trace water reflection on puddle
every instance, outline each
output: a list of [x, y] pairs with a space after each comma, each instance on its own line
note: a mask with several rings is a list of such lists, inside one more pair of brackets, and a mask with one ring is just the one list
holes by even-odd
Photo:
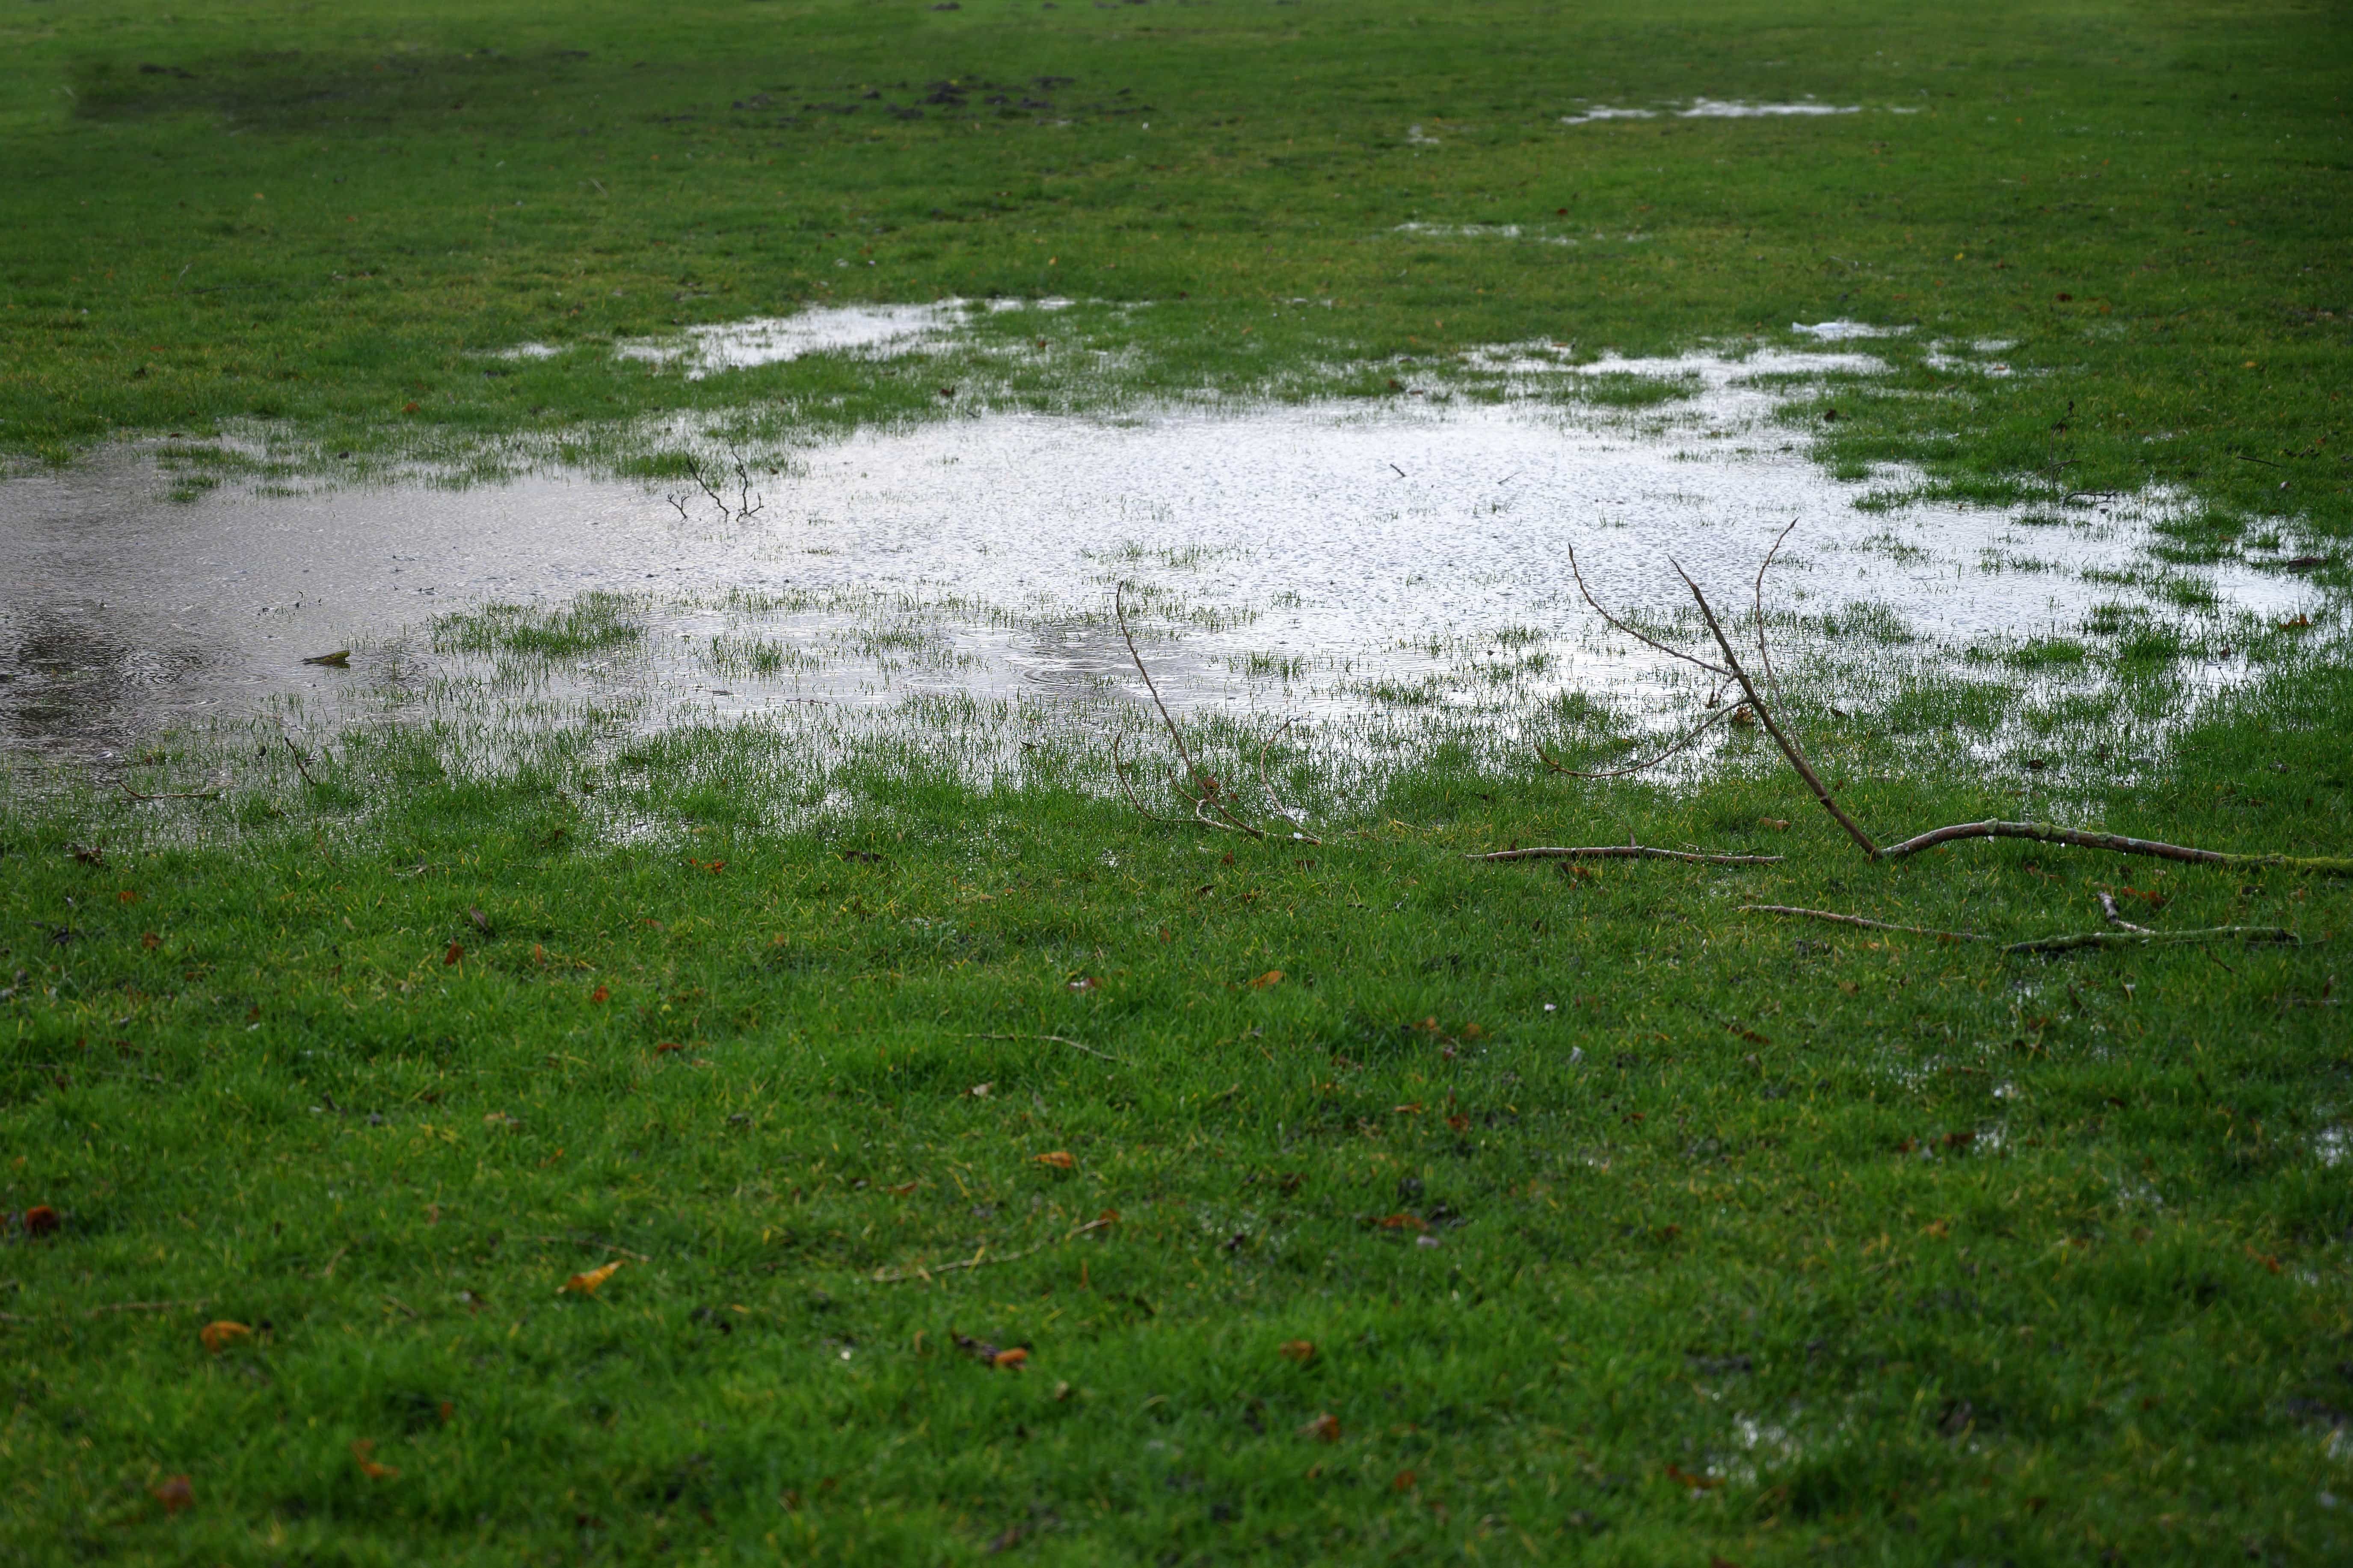
[[[2168, 620], [2294, 614], [2307, 588], [2245, 567], [2156, 569], [2145, 551], [2167, 497], [2065, 510], [1854, 505], [1908, 479], [1835, 481], [1768, 420], [1779, 392], [1751, 382], [1871, 364], [1835, 353], [1596, 363], [1573, 372], [1534, 347], [1492, 351], [1482, 363], [1514, 377], [1642, 374], [1688, 395], [1635, 414], [1564, 405], [1406, 402], [1160, 412], [1130, 419], [1003, 414], [869, 433], [748, 466], [761, 509], [628, 482], [548, 475], [470, 489], [327, 489], [289, 496], [226, 488], [176, 503], [147, 456], [133, 451], [0, 485], [0, 729], [15, 748], [108, 758], [157, 730], [296, 702], [315, 721], [438, 710], [461, 676], [480, 702], [592, 703], [640, 729], [717, 712], [893, 713], [910, 700], [1010, 700], [1030, 723], [1129, 708], [1136, 698], [1124, 647], [1106, 616], [1113, 584], [1124, 582], [1164, 694], [1181, 710], [1301, 715], [1329, 733], [1461, 717], [1512, 730], [1566, 691], [1654, 709], [1683, 691], [1675, 672], [1600, 628], [1576, 595], [1567, 545], [1615, 603], [1670, 621], [1686, 610], [1670, 555], [1729, 603], [1746, 605], [1757, 561], [1787, 522], [1801, 521], [1776, 572], [1778, 613], [1832, 621], [1862, 605], [1881, 637], [1894, 619], [1947, 656], [1976, 641], [2072, 633], [2101, 605], [2164, 605]], [[589, 595], [615, 632], [584, 654], [528, 668], [514, 647], [436, 620], [503, 603], [556, 609]], [[301, 661], [350, 647], [348, 670]]]

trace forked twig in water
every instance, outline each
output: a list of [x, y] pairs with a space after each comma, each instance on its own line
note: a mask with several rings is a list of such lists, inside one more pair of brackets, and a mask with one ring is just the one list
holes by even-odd
[[[1114, 622], [1188, 776], [1188, 782], [1176, 785], [1176, 792], [1192, 805], [1195, 819], [1205, 826], [1263, 839], [1266, 832], [1236, 814], [1218, 779], [1198, 763], [1160, 694], [1140, 654], [1124, 612], [1124, 583], [1114, 586]], [[1147, 819], [1161, 820], [1144, 811], [1130, 789], [1130, 800]], [[1121, 775], [1124, 788], [1126, 783], [1124, 771]]]
[[[1669, 563], [1686, 585], [1725, 663], [1718, 666], [1651, 638], [1605, 610], [1588, 591], [1571, 548], [1570, 563], [1585, 601], [1609, 625], [1651, 647], [1738, 683], [1751, 711], [1825, 811], [1873, 861], [1895, 861], [1947, 843], [1973, 838], [2015, 838], [2197, 864], [2353, 873], [2353, 857], [2297, 857], [2274, 853], [2227, 852], [2042, 823], [1991, 820], [1941, 826], [1883, 847], [1839, 804], [1749, 675], [1707, 596], [1676, 562]], [[2166, 933], [2107, 932], [2101, 941], [2073, 945], [2110, 945], [2107, 935], [2132, 942], [2176, 940]], [[1762, 648], [1761, 569], [1758, 580], [1758, 633]], [[2226, 933], [2256, 928], [2218, 928]]]

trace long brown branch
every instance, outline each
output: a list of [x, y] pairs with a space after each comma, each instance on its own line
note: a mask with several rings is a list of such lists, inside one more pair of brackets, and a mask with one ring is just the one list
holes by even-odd
[[982, 1267], [987, 1264], [1008, 1262], [1033, 1256], [1116, 1223], [1116, 1215], [1110, 1213], [1077, 1226], [1064, 1236], [1016, 1252], [989, 1255], [985, 1245], [969, 1258], [927, 1267], [918, 1264], [898, 1269], [880, 1268], [869, 1278], [876, 1283], [892, 1283], [920, 1278], [928, 1281], [933, 1275]]
[[1182, 826], [1176, 819], [1159, 816], [1146, 809], [1136, 794], [1128, 777], [1121, 753], [1124, 738], [1114, 731], [1112, 747], [1114, 773], [1134, 809], [1147, 821], [1168, 826]]
[[2266, 942], [2302, 945], [2299, 934], [2281, 928], [2230, 926], [2179, 931], [2102, 931], [2068, 934], [2009, 944], [2002, 950], [2004, 953], [2056, 952], [2089, 947], [2126, 947], [2168, 945], [2186, 945], [2233, 941], [2249, 943]]
[[1971, 838], [2020, 838], [2200, 864], [2278, 868], [2353, 873], [2353, 857], [2294, 857], [2283, 855], [2222, 852], [2113, 834], [2065, 828], [2048, 824], [1989, 820], [1937, 828], [1879, 850], [1874, 858], [1892, 861], [1945, 843]]
[[1994, 940], [1980, 933], [1950, 931], [1888, 922], [1832, 911], [1789, 906], [1769, 905], [1745, 905], [1738, 907], [1738, 912], [1753, 912], [1807, 918], [1862, 928], [1930, 936], [1947, 940], [1981, 942]]
[[1701, 589], [1672, 559], [1670, 563], [1687, 585], [1728, 664], [1731, 675], [1737, 680], [1761, 723], [1826, 811], [1873, 859], [1880, 858], [1879, 848], [1869, 834], [1835, 800], [1794, 741], [1783, 731], [1739, 660], [1731, 642]]
[[1630, 844], [1620, 846], [1578, 847], [1535, 847], [1468, 855], [1464, 858], [1477, 861], [1504, 861], [1552, 858], [1658, 858], [1705, 864], [1763, 865], [1781, 863], [1784, 856], [1751, 856], [1697, 853]]

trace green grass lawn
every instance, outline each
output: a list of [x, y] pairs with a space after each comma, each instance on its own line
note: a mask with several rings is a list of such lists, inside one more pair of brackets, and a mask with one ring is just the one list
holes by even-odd
[[[1640, 1564], [2345, 1562], [2353, 1539], [2353, 1056], [2342, 1005], [2353, 880], [1983, 842], [1873, 866], [1750, 739], [1690, 789], [1583, 784], [1440, 750], [1364, 788], [1299, 762], [1321, 844], [1142, 823], [1066, 742], [984, 784], [906, 739], [822, 765], [754, 725], [466, 766], [431, 729], [353, 733], [309, 763], [243, 753], [220, 799], [136, 802], [88, 788], [0, 799], [0, 1557], [30, 1563], [1239, 1562], [1556, 1561]], [[2339, 548], [2351, 32], [2341, 6], [1126, 3], [338, 7], [40, 4], [0, 22], [0, 449], [54, 462], [135, 434], [265, 435], [291, 452], [475, 458], [525, 437], [640, 461], [649, 417], [691, 408], [803, 430], [914, 416], [935, 393], [840, 355], [694, 381], [600, 352], [610, 339], [832, 301], [1070, 295], [1046, 367], [985, 395], [1044, 408], [1194, 394], [1380, 395], [1388, 360], [1521, 337], [1661, 353], [1839, 316], [1917, 326], [1872, 346], [1896, 368], [1799, 411], [1834, 466], [1913, 460], [1959, 494], [2173, 484], [2194, 497], [2177, 549]], [[2348, 853], [2353, 673], [2285, 630], [2253, 648], [2258, 677], [2065, 808], [2115, 830], [2231, 850]], [[2032, 779], [1921, 752], [1958, 696], [1840, 728], [1810, 692], [1792, 702], [1843, 801], [1882, 835], [2050, 807]], [[2094, 951], [2057, 959], [1740, 912], [1770, 902], [2015, 939], [2100, 928], [2103, 890], [2154, 927], [2285, 926], [2302, 945]], [[1474, 864], [1467, 851], [1641, 840], [1787, 858], [1774, 866]], [[1560, 121], [1583, 107], [1811, 97], [1852, 116]], [[2004, 382], [1932, 363], [1934, 341], [2010, 340]], [[138, 788], [191, 788], [200, 758], [169, 747]], [[598, 347], [533, 363], [484, 357], [524, 340]]]
[[[2, 1205], [58, 1210], [58, 1228], [0, 1249], [9, 1387], [3, 1538], [15, 1561], [450, 1562], [689, 1557], [929, 1563], [1012, 1546], [1039, 1561], [1360, 1561], [1416, 1553], [1629, 1562], [2342, 1561], [2348, 1350], [2342, 939], [2353, 914], [2348, 881], [1978, 843], [1878, 868], [1762, 763], [1684, 798], [1428, 764], [1314, 846], [1151, 826], [1054, 776], [979, 792], [901, 765], [802, 774], [744, 732], [715, 731], [486, 782], [445, 774], [427, 741], [354, 742], [307, 786], [280, 758], [197, 814], [230, 837], [144, 828], [135, 803], [12, 812], [0, 830], [7, 1043]], [[2285, 680], [2183, 740], [2180, 773], [2105, 803], [2110, 826], [2232, 848], [2345, 847], [2353, 679]], [[2158, 926], [2286, 925], [2309, 945], [2089, 953], [2061, 961], [1737, 913], [1742, 902], [1803, 904], [2012, 938], [2095, 927], [2104, 887]], [[2012, 810], [1989, 786], [1889, 783], [1863, 744], [1831, 764], [1854, 811], [1883, 829]], [[1768, 868], [1471, 863], [1465, 850], [1619, 840], [1786, 854]], [[955, 1335], [1028, 1353], [1017, 1371], [959, 1352]], [[173, 1518], [153, 1494], [179, 1475], [195, 1500]], [[210, 1352], [199, 1331], [217, 1321], [253, 1330]], [[593, 821], [638, 823], [633, 843], [600, 843]], [[593, 1297], [559, 1287], [617, 1260]]]

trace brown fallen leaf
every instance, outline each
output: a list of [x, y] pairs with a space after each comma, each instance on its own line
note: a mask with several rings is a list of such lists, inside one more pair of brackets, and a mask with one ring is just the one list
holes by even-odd
[[1294, 1340], [1284, 1342], [1278, 1347], [1279, 1353], [1284, 1357], [1303, 1364], [1312, 1360], [1315, 1353], [1315, 1346], [1311, 1341]]
[[1281, 984], [1284, 977], [1283, 973], [1280, 970], [1271, 970], [1249, 982], [1250, 987], [1255, 989], [1267, 989]]
[[1677, 1484], [1694, 1489], [1708, 1490], [1722, 1487], [1725, 1483], [1724, 1479], [1689, 1473], [1671, 1463], [1664, 1468], [1667, 1478]]
[[1320, 1414], [1298, 1428], [1299, 1435], [1313, 1437], [1327, 1443], [1336, 1442], [1341, 1437], [1342, 1428], [1338, 1416], [1327, 1412]]
[[1760, 825], [1778, 831], [1787, 831], [1792, 823], [1788, 819], [1783, 819], [1767, 816], [1758, 818]]
[[468, 912], [472, 923], [486, 935], [490, 933], [491, 928], [489, 920], [484, 911], [478, 907], [470, 907]]
[[223, 1320], [208, 1323], [199, 1331], [200, 1341], [209, 1352], [218, 1354], [233, 1342], [251, 1337], [253, 1331], [248, 1325], [237, 1321]]
[[685, 1048], [680, 1042], [663, 1041], [657, 1044], [654, 1050], [657, 1057], [667, 1054], [681, 1052]]
[[990, 1360], [990, 1365], [1000, 1370], [1018, 1371], [1028, 1361], [1029, 1352], [1026, 1347], [1016, 1346], [997, 1352]]
[[459, 942], [451, 942], [445, 950], [443, 960], [445, 966], [456, 965], [463, 959], [465, 950]]
[[396, 1478], [401, 1472], [398, 1468], [375, 1461], [371, 1457], [375, 1445], [373, 1439], [354, 1439], [350, 1446], [351, 1451], [362, 1473], [369, 1478], [377, 1479]]
[[905, 1183], [888, 1186], [883, 1190], [892, 1195], [901, 1197], [911, 1195], [918, 1190], [918, 1184], [913, 1180]]
[[1397, 1473], [1392, 1482], [1392, 1489], [1400, 1493], [1412, 1490], [1417, 1481], [1416, 1472], [1410, 1469], [1403, 1469]]
[[1060, 1170], [1074, 1169], [1075, 1162], [1073, 1155], [1065, 1151], [1055, 1151], [1034, 1156], [1035, 1163]]
[[607, 986], [600, 984], [595, 988], [591, 994], [590, 999], [593, 1004], [602, 1004], [607, 1000], [609, 995], [609, 991]]
[[1380, 1218], [1376, 1222], [1380, 1228], [1393, 1230], [1404, 1230], [1423, 1231], [1429, 1228], [1426, 1221], [1419, 1216], [1409, 1213], [1399, 1213]]
[[559, 1294], [572, 1292], [594, 1296], [601, 1288], [623, 1265], [623, 1260], [615, 1260], [596, 1268], [572, 1276], [559, 1289]]
[[23, 1213], [23, 1224], [28, 1235], [34, 1237], [44, 1237], [52, 1235], [61, 1228], [63, 1219], [50, 1205], [33, 1205]]
[[163, 1506], [167, 1515], [174, 1515], [192, 1506], [195, 1500], [190, 1478], [185, 1474], [172, 1476], [161, 1484], [149, 1489], [152, 1494]]

